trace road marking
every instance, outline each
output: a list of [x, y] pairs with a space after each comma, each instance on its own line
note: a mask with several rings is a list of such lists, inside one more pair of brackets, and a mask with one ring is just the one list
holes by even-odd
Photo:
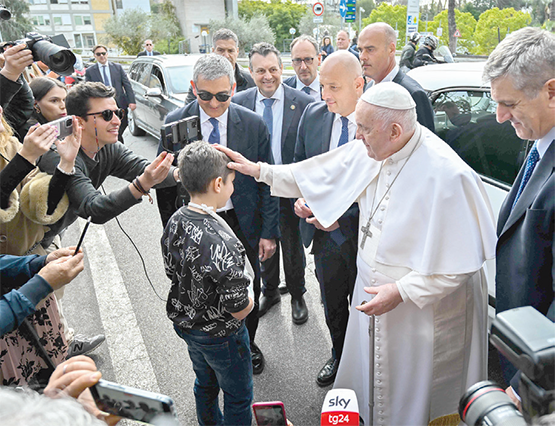
[[[136, 318], [130, 299], [109, 241], [103, 226], [92, 224], [89, 228], [84, 242], [100, 313], [112, 362], [117, 383], [155, 392], [160, 392], [158, 384], [151, 361]], [[86, 221], [80, 218], [79, 227], [82, 231]]]

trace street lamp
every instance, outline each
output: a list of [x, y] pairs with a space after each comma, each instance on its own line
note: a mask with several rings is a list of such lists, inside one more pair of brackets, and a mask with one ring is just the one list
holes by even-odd
[[359, 35], [362, 28], [361, 24], [362, 18], [362, 13], [365, 12], [365, 9], [361, 7], [359, 7]]

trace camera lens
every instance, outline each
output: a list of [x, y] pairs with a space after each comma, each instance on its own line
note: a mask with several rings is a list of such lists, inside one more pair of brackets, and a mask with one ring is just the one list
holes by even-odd
[[74, 54], [70, 50], [47, 41], [41, 40], [34, 43], [32, 50], [41, 61], [48, 65], [51, 70], [61, 75], [70, 75], [74, 70], [73, 65], [75, 64], [76, 58]]
[[67, 127], [71, 127], [72, 125], [72, 118], [70, 117], [66, 120], [65, 125]]
[[0, 6], [0, 19], [5, 20], [9, 20], [11, 17], [11, 12], [6, 8], [2, 6]]
[[479, 426], [483, 425], [494, 426], [526, 426], [526, 422], [511, 400], [500, 386], [490, 381], [482, 381], [470, 387], [460, 400], [459, 405], [459, 414], [462, 420], [469, 426]]

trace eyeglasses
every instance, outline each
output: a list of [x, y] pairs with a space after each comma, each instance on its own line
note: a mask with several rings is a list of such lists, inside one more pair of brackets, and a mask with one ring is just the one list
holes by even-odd
[[214, 96], [218, 102], [227, 102], [231, 96], [231, 94], [221, 93], [213, 94], [209, 92], [205, 91], [201, 91], [197, 92], [197, 94], [200, 99], [204, 101], [211, 101]]
[[301, 65], [302, 62], [304, 62], [307, 66], [312, 64], [314, 59], [314, 57], [306, 57], [304, 58], [296, 58], [291, 60], [294, 65]]
[[108, 53], [106, 52], [99, 52], [95, 53], [95, 56], [104, 56]]
[[152, 46], [152, 44], [146, 44], [146, 46]]
[[125, 114], [125, 113], [124, 109], [120, 108], [119, 109], [113, 110], [107, 109], [103, 111], [99, 112], [85, 114], [85, 116], [97, 115], [101, 115], [105, 122], [110, 122], [113, 118], [114, 113], [120, 120], [122, 120]]

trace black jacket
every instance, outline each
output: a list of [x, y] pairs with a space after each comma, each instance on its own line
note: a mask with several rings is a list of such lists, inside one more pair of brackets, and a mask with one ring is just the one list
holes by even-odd
[[21, 75], [15, 82], [8, 79], [4, 75], [0, 74], [0, 104], [4, 110], [4, 114], [7, 121], [16, 132], [20, 141], [22, 141], [26, 134], [24, 127], [27, 122], [32, 115], [34, 100], [32, 92], [25, 79]]

